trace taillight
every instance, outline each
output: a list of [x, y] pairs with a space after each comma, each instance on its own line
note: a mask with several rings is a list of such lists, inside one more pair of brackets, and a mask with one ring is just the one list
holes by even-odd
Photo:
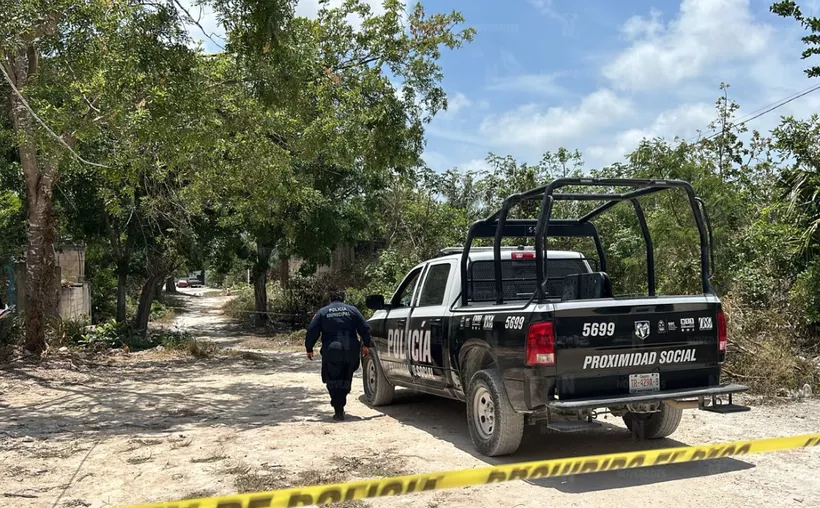
[[555, 361], [555, 347], [554, 326], [552, 322], [537, 322], [529, 326], [526, 345], [526, 364], [530, 366], [543, 365], [554, 365]]
[[511, 259], [515, 260], [518, 259], [534, 259], [535, 257], [535, 253], [530, 251], [514, 251], [512, 252], [511, 253]]
[[726, 352], [727, 345], [728, 341], [726, 323], [725, 316], [723, 312], [718, 312], [717, 315], [718, 341], [718, 346], [719, 352], [724, 353]]

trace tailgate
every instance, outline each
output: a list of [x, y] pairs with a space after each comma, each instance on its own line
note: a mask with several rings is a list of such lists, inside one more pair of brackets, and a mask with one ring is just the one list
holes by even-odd
[[724, 358], [718, 347], [718, 313], [721, 309], [719, 301], [714, 297], [693, 296], [689, 297], [661, 297], [602, 301], [598, 300], [563, 302], [555, 305], [556, 364], [558, 379], [557, 388], [560, 399], [590, 396], [616, 395], [650, 391], [700, 388], [719, 384], [719, 364]]

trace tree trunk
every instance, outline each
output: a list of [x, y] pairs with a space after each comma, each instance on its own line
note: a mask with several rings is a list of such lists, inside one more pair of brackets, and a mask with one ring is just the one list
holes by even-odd
[[289, 258], [279, 258], [279, 275], [280, 283], [282, 290], [286, 292], [289, 288], [290, 276], [290, 271]]
[[165, 279], [165, 274], [161, 275], [152, 275], [143, 285], [139, 299], [139, 304], [135, 321], [135, 330], [140, 334], [144, 336], [147, 332], [151, 308], [151, 305], [154, 299], [158, 285]]
[[[53, 244], [53, 209], [52, 196], [53, 186], [59, 176], [57, 161], [53, 158], [38, 159], [38, 151], [35, 143], [34, 119], [19, 96], [11, 90], [9, 115], [15, 132], [18, 136], [18, 151], [26, 187], [26, 195], [28, 203], [28, 229], [27, 234], [25, 311], [26, 329], [25, 349], [37, 355], [46, 349], [45, 332], [45, 316], [56, 312], [59, 300], [59, 285], [55, 278], [55, 260]], [[38, 70], [39, 52], [33, 44], [18, 48], [17, 54], [8, 54], [8, 58], [0, 63], [6, 70], [12, 82], [19, 91]]]
[[32, 353], [39, 354], [45, 350], [45, 317], [54, 314], [59, 296], [55, 297], [55, 291], [59, 292], [59, 287], [55, 278], [55, 259], [53, 247], [52, 202], [50, 188], [38, 187], [36, 193], [29, 193], [30, 199], [28, 218], [29, 224], [27, 236], [25, 309], [26, 325], [26, 335], [25, 348]]
[[255, 314], [254, 321], [257, 326], [262, 326], [268, 322], [268, 314], [266, 284], [270, 258], [273, 248], [266, 246], [259, 240], [257, 240], [257, 255], [253, 269], [253, 277], [255, 301], [255, 310], [258, 314]]
[[159, 302], [164, 304], [165, 303], [163, 299], [163, 294], [162, 290], [164, 285], [164, 279], [160, 279], [157, 283], [154, 290], [154, 300], [159, 301]]
[[168, 293], [176, 293], [178, 292], [176, 288], [175, 281], [173, 276], [170, 276], [166, 279], [165, 284], [165, 292]]
[[118, 285], [117, 288], [117, 308], [116, 319], [117, 323], [122, 323], [126, 321], [127, 317], [127, 309], [126, 304], [127, 292], [127, 273], [128, 261], [119, 261], [117, 268]]

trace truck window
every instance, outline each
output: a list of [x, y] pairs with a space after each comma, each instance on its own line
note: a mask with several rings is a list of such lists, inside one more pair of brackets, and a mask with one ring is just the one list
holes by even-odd
[[411, 303], [417, 281], [422, 270], [418, 268], [406, 279], [404, 284], [399, 289], [394, 297], [395, 307], [409, 307]]
[[420, 294], [420, 298], [418, 306], [437, 306], [443, 304], [448, 280], [451, 268], [451, 263], [444, 263], [442, 264], [432, 265], [429, 270]]
[[[526, 299], [530, 297], [536, 288], [535, 260], [503, 260], [502, 264], [503, 298], [507, 300]], [[492, 301], [496, 300], [494, 265], [492, 259], [473, 262], [470, 269], [470, 279], [468, 287], [469, 297], [472, 301]], [[548, 297], [560, 297], [562, 292], [563, 279], [566, 275], [578, 273], [585, 273], [590, 271], [585, 261], [579, 258], [549, 259], [546, 264], [547, 270], [546, 274], [547, 280], [546, 289]]]

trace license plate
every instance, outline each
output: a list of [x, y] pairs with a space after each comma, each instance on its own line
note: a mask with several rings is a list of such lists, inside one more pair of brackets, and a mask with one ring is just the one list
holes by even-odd
[[643, 392], [650, 392], [659, 391], [660, 387], [660, 377], [659, 373], [647, 373], [645, 374], [633, 374], [629, 376], [629, 385], [630, 393]]

